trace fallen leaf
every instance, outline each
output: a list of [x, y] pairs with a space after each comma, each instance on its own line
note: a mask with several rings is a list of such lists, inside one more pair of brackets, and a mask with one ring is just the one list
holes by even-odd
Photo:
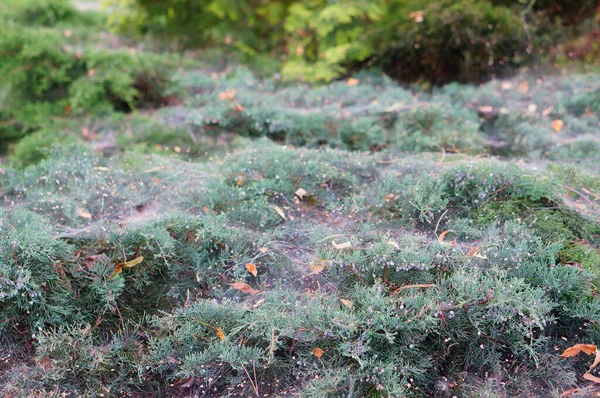
[[223, 341], [225, 340], [225, 335], [221, 328], [218, 327], [216, 328], [217, 336], [221, 341]]
[[305, 50], [303, 46], [302, 45], [298, 45], [295, 50], [297, 56], [300, 56], [304, 54]]
[[478, 107], [478, 110], [483, 113], [489, 113], [493, 112], [493, 107], [491, 106], [482, 106]]
[[478, 246], [473, 246], [467, 254], [467, 256], [475, 257], [478, 258], [483, 259], [487, 259], [487, 256], [481, 254], [480, 249]]
[[409, 13], [409, 17], [413, 19], [414, 22], [419, 23], [423, 22], [424, 18], [424, 12], [420, 10], [418, 11], [416, 11]]
[[349, 309], [353, 310], [353, 302], [349, 300], [343, 299], [340, 298], [340, 302]]
[[274, 210], [285, 220], [287, 221], [285, 214], [281, 208], [277, 206], [273, 206]]
[[270, 249], [266, 247], [262, 247], [258, 249], [260, 251], [258, 252], [264, 253], [268, 252]]
[[348, 86], [356, 86], [360, 81], [359, 79], [353, 78], [349, 78], [347, 82]]
[[235, 99], [236, 89], [229, 89], [224, 92], [219, 93], [218, 96], [221, 101], [227, 101], [234, 102]]
[[93, 167], [93, 170], [102, 171], [108, 171], [111, 170], [107, 167]]
[[542, 115], [544, 116], [548, 116], [552, 111], [553, 110], [553, 106], [552, 105], [542, 111]]
[[316, 265], [312, 267], [311, 268], [311, 273], [310, 275], [314, 274], [318, 274], [322, 272], [323, 271], [325, 267], [320, 265]]
[[242, 106], [243, 105], [238, 104], [234, 107], [235, 112], [236, 111], [242, 111], [246, 109]]
[[72, 31], [68, 29], [64, 31], [64, 36], [68, 38], [72, 36]]
[[257, 269], [255, 264], [251, 263], [246, 263], [245, 266], [249, 273], [253, 275], [255, 278], [257, 275]]
[[593, 375], [588, 372], [586, 372], [583, 376], [584, 379], [591, 381], [595, 383], [599, 383], [600, 385], [600, 378]]
[[88, 77], [93, 77], [95, 73], [95, 69], [91, 68], [93, 69], [89, 69], [87, 73]]
[[438, 240], [439, 242], [443, 242], [445, 237], [450, 231], [451, 230], [446, 230], [442, 232], [441, 232], [439, 236], [438, 235]]
[[230, 286], [237, 290], [241, 291], [241, 292], [250, 294], [254, 296], [255, 295], [259, 293], [260, 293], [260, 291], [252, 288], [251, 286], [246, 283], [238, 282], [236, 282], [230, 285]]
[[123, 268], [128, 268], [133, 267], [139, 264], [144, 260], [143, 256], [139, 256], [139, 257], [129, 261], [121, 263], [118, 263], [115, 268], [115, 269], [109, 278], [113, 279], [117, 276], [122, 272]]
[[181, 153], [182, 149], [180, 148], [182, 147], [176, 146], [173, 147], [174, 152], [179, 153]]
[[528, 105], [528, 112], [532, 114], [534, 114], [537, 110], [537, 105], [533, 103]]
[[323, 350], [318, 347], [316, 347], [312, 350], [312, 354], [319, 359], [323, 356], [324, 352]]
[[78, 215], [83, 218], [87, 219], [91, 219], [92, 217], [91, 213], [88, 212], [80, 208], [77, 211]]
[[511, 82], [504, 82], [501, 84], [501, 88], [506, 91], [506, 90], [510, 90], [512, 87], [513, 86]]
[[396, 248], [396, 249], [400, 249], [400, 245], [399, 247], [398, 243], [391, 241], [389, 241], [385, 243], [387, 243], [387, 244], [392, 246]]
[[337, 244], [335, 240], [333, 240], [332, 243], [333, 247], [339, 250], [347, 248], [351, 248], [351, 242], [349, 241], [342, 243]]
[[563, 357], [572, 357], [577, 355], [582, 351], [586, 354], [590, 355], [596, 353], [597, 347], [596, 349], [596, 345], [590, 344], [577, 344], [573, 346], [566, 349], [561, 355]]
[[519, 92], [523, 93], [527, 93], [529, 90], [529, 85], [527, 81], [524, 81], [520, 83], [517, 89]]
[[299, 188], [299, 189], [295, 191], [295, 194], [300, 200], [304, 199], [302, 198], [308, 194], [308, 192], [302, 188]]
[[564, 122], [560, 119], [556, 119], [552, 121], [551, 124], [552, 127], [555, 132], [560, 132], [564, 126]]

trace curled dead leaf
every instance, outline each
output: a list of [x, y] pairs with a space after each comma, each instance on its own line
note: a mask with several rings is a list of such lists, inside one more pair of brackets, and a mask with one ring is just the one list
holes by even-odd
[[260, 291], [252, 288], [251, 286], [246, 283], [238, 282], [234, 282], [236, 283], [230, 284], [231, 287], [244, 293], [247, 293], [253, 295], [253, 296], [259, 293], [260, 293]]
[[221, 328], [217, 327], [216, 328], [217, 337], [222, 341], [226, 340], [225, 339], [225, 335]]
[[561, 356], [566, 358], [575, 356], [582, 352], [589, 355], [595, 354], [597, 349], [596, 345], [590, 344], [577, 344], [575, 345], [564, 350], [564, 351], [561, 355]]
[[234, 102], [235, 99], [236, 89], [229, 89], [224, 92], [219, 93], [219, 95], [218, 96], [221, 101], [227, 101]]
[[302, 198], [308, 194], [308, 192], [302, 188], [299, 188], [299, 189], [295, 191], [295, 194], [300, 200], [304, 199]]
[[121, 273], [124, 268], [130, 268], [135, 266], [139, 264], [143, 261], [144, 257], [140, 256], [132, 260], [126, 262], [118, 263], [115, 268], [115, 269], [109, 278], [113, 279]]
[[285, 214], [281, 208], [277, 206], [273, 206], [274, 210], [285, 220], [287, 221]]
[[452, 231], [450, 230], [446, 230], [442, 232], [441, 232], [439, 236], [438, 235], [438, 240], [439, 242], [443, 242], [445, 238], [446, 235], [450, 232]]
[[324, 352], [321, 348], [317, 347], [316, 347], [312, 350], [312, 354], [319, 359], [323, 356]]
[[340, 302], [349, 309], [353, 310], [353, 302], [349, 300], [343, 299], [340, 298]]
[[353, 78], [349, 78], [347, 82], [348, 86], [356, 86], [360, 81], [359, 79]]
[[251, 274], [255, 277], [257, 276], [257, 268], [255, 264], [251, 263], [246, 263], [245, 266], [248, 272]]
[[262, 247], [258, 249], [259, 251], [259, 252], [263, 253], [267, 253], [270, 249], [266, 247]]
[[83, 218], [87, 219], [91, 219], [92, 217], [91, 213], [88, 212], [80, 208], [77, 211], [78, 215]]
[[352, 246], [350, 241], [345, 242], [337, 244], [335, 240], [334, 241], [333, 239], [332, 244], [334, 248], [339, 250], [349, 248], [353, 247]]

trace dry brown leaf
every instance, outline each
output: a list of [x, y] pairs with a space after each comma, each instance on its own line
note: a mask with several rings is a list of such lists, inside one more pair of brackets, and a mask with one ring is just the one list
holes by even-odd
[[387, 244], [392, 246], [396, 248], [396, 249], [400, 249], [400, 247], [397, 242], [391, 241], [386, 242]]
[[526, 81], [524, 81], [520, 83], [517, 89], [518, 89], [519, 92], [523, 93], [527, 93], [529, 90], [529, 83]]
[[255, 264], [251, 263], [246, 263], [245, 266], [249, 273], [253, 275], [255, 278], [257, 275], [257, 269]]
[[319, 359], [323, 356], [324, 352], [323, 350], [318, 347], [316, 347], [312, 350], [312, 354]]
[[600, 378], [593, 375], [588, 372], [586, 372], [583, 376], [584, 379], [591, 381], [595, 383], [599, 383], [600, 385]]
[[438, 235], [438, 240], [439, 242], [443, 242], [445, 237], [450, 231], [451, 230], [446, 230], [442, 232], [441, 232], [439, 236]]
[[264, 253], [268, 252], [270, 249], [266, 247], [262, 247], [258, 249], [260, 251], [258, 252]]
[[318, 274], [322, 272], [323, 271], [325, 267], [321, 265], [315, 265], [309, 268], [311, 268], [311, 273], [310, 275], [314, 274]]
[[483, 113], [489, 113], [493, 112], [493, 107], [491, 106], [482, 106], [478, 107], [478, 110]]
[[343, 299], [340, 298], [340, 302], [349, 309], [353, 310], [353, 302], [349, 300]]
[[179, 153], [181, 153], [182, 149], [180, 148], [182, 147], [176, 146], [173, 147], [174, 152]]
[[113, 279], [117, 276], [122, 272], [123, 268], [128, 268], [133, 267], [139, 264], [143, 261], [144, 257], [143, 256], [139, 256], [139, 257], [129, 261], [121, 263], [118, 263], [115, 268], [115, 269], [109, 278]]
[[506, 90], [510, 90], [512, 87], [513, 86], [511, 82], [504, 82], [501, 84], [501, 88], [506, 91]]
[[550, 106], [542, 111], [542, 115], [544, 116], [548, 116], [552, 111], [553, 109], [553, 105], [550, 105]]
[[224, 92], [219, 93], [219, 99], [222, 101], [227, 101], [234, 102], [235, 99], [236, 89], [229, 89]]
[[353, 78], [349, 78], [347, 82], [348, 86], [356, 86], [360, 81], [359, 79]]
[[335, 240], [333, 240], [332, 243], [333, 247], [339, 250], [349, 248], [353, 247], [352, 246], [350, 241], [345, 242], [337, 244]]
[[577, 355], [582, 351], [587, 354], [590, 355], [595, 354], [597, 349], [596, 345], [590, 344], [577, 344], [573, 346], [566, 349], [561, 355], [563, 357], [572, 357]]
[[424, 12], [420, 10], [418, 11], [416, 11], [409, 13], [409, 16], [414, 22], [419, 23], [423, 22], [424, 18]]
[[474, 257], [482, 259], [487, 259], [487, 256], [481, 254], [480, 249], [478, 246], [473, 246], [467, 254], [467, 256]]
[[89, 77], [93, 77], [95, 73], [95, 69], [91, 68], [93, 69], [89, 69], [87, 73], [87, 74]]
[[300, 200], [304, 199], [302, 198], [308, 194], [308, 192], [302, 188], [299, 188], [299, 189], [295, 191], [295, 194]]
[[285, 214], [281, 208], [275, 205], [274, 207], [273, 205], [274, 210], [285, 220], [287, 221]]
[[226, 340], [225, 339], [225, 335], [221, 328], [217, 327], [216, 326], [217, 337], [222, 341]]
[[83, 218], [87, 219], [91, 219], [92, 217], [91, 213], [88, 212], [80, 208], [77, 211], [78, 215]]
[[564, 126], [564, 122], [560, 119], [556, 119], [551, 122], [552, 129], [556, 132], [560, 132], [563, 128]]
[[252, 288], [251, 286], [246, 283], [238, 282], [236, 282], [230, 285], [231, 287], [244, 293], [247, 293], [253, 295], [253, 296], [259, 293], [260, 293], [260, 291]]

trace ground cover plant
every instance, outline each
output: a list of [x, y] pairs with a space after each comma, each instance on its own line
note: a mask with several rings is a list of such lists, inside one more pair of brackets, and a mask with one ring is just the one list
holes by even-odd
[[[600, 143], [599, 74], [539, 75], [525, 69], [511, 79], [493, 80], [478, 86], [451, 84], [426, 91], [422, 86], [403, 86], [378, 71], [364, 71], [326, 85], [286, 84], [276, 75], [264, 78], [241, 66], [212, 67], [166, 54], [155, 54], [102, 31], [103, 14], [80, 12], [66, 1], [30, 1], [0, 11], [7, 34], [0, 39], [0, 46], [15, 55], [0, 62], [11, 74], [2, 90], [11, 100], [1, 112], [5, 154], [0, 165], [0, 394], [10, 397], [113, 397], [178, 396], [439, 397], [590, 396], [600, 390], [588, 376], [597, 377], [584, 358], [563, 358], [560, 354], [573, 344], [600, 344]], [[88, 47], [78, 58], [77, 41]]]

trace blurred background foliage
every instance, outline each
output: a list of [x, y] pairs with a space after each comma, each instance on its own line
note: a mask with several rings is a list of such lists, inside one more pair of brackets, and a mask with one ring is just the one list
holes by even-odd
[[597, 62], [600, 58], [598, 44], [600, 14], [597, 2], [590, 0], [522, 0], [518, 1], [496, 0], [422, 0], [416, 1], [394, 0], [351, 0], [341, 1], [305, 0], [301, 1], [193, 0], [105, 0], [104, 5], [110, 14], [108, 23], [115, 31], [139, 35], [152, 34], [191, 48], [223, 47], [250, 60], [270, 60], [280, 64], [284, 79], [317, 82], [329, 81], [360, 68], [376, 65], [399, 81], [423, 81], [439, 84], [451, 81], [476, 82], [509, 74], [519, 67], [544, 59], [553, 63], [574, 58]]

